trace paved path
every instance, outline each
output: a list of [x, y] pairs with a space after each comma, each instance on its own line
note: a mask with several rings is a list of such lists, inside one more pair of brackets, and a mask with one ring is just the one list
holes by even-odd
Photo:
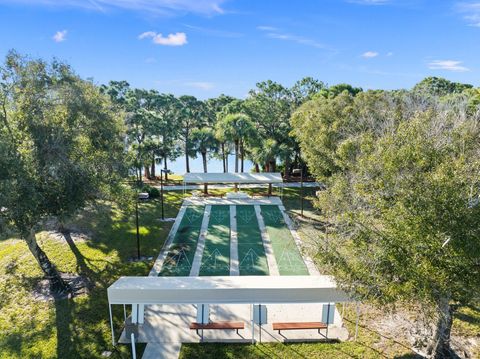
[[[182, 189], [190, 190], [203, 189], [203, 185], [188, 185], [184, 187], [183, 185], [165, 185], [163, 190], [167, 191], [184, 190]], [[272, 184], [273, 187], [280, 188], [280, 187], [287, 188], [298, 188], [301, 186], [301, 182], [286, 182], [284, 183]], [[208, 186], [209, 189], [216, 189], [233, 188], [233, 184], [213, 184]], [[268, 185], [260, 184], [241, 184], [238, 188], [268, 188]], [[319, 187], [322, 185], [317, 182], [305, 182], [304, 185], [305, 188], [312, 188]], [[160, 189], [160, 185], [155, 185], [156, 188]]]

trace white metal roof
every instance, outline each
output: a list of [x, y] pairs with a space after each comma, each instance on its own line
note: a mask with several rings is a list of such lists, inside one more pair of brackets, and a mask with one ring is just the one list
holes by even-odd
[[234, 183], [257, 184], [282, 183], [283, 181], [282, 177], [280, 173], [184, 173], [184, 183], [198, 183], [202, 184], [207, 183]]
[[198, 303], [219, 304], [245, 304], [306, 303], [346, 302], [351, 300], [343, 291], [338, 290], [332, 276], [217, 276], [213, 277], [121, 277], [107, 289], [109, 304], [194, 304]]

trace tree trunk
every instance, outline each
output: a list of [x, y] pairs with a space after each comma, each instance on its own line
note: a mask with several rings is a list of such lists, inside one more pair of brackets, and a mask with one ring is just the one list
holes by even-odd
[[186, 166], [186, 172], [189, 173], [190, 173], [189, 157], [188, 154], [188, 134], [185, 138], [185, 150]]
[[155, 168], [155, 156], [156, 155], [152, 154], [152, 158], [151, 167], [150, 173], [151, 177], [155, 179], [156, 175]]
[[285, 159], [284, 174], [285, 179], [287, 179], [287, 181], [290, 177], [290, 158], [288, 155]]
[[258, 163], [255, 163], [255, 172], [258, 173], [260, 172], [260, 168]]
[[276, 172], [276, 163], [274, 159], [273, 162], [272, 160], [269, 167], [270, 171], [271, 172]]
[[[207, 173], [207, 153], [205, 152], [201, 152], [203, 164], [204, 173]], [[204, 184], [204, 193], [205, 195], [208, 194], [208, 185], [206, 184]]]
[[144, 166], [145, 176], [148, 180], [149, 179], [151, 178], [150, 173], [150, 171], [149, 166], [145, 165], [147, 166]]
[[238, 173], [239, 161], [239, 141], [237, 140], [235, 140], [235, 173]]
[[448, 298], [445, 297], [440, 299], [437, 304], [438, 312], [438, 317], [434, 336], [432, 341], [427, 350], [427, 354], [432, 358], [436, 359], [451, 358], [455, 358], [457, 357], [450, 347], [450, 339], [453, 320], [453, 314], [454, 310], [450, 304]]
[[52, 292], [59, 294], [63, 294], [72, 292], [71, 288], [61, 277], [55, 266], [51, 263], [49, 259], [43, 250], [39, 247], [35, 237], [35, 231], [31, 228], [23, 237], [27, 244], [30, 251], [36, 260], [45, 275], [45, 277], [49, 279]]
[[243, 142], [241, 139], [240, 144], [240, 148], [241, 164], [241, 171], [243, 174], [244, 170], [244, 149]]
[[225, 143], [222, 142], [221, 146], [222, 156], [223, 168], [223, 172], [226, 173], [227, 171], [226, 165], [225, 148]]
[[226, 171], [228, 174], [229, 170], [229, 150], [228, 148], [228, 152], [227, 152], [225, 157], [226, 167]]
[[167, 156], [164, 156], [164, 169], [165, 177], [165, 181], [168, 181], [168, 173], [167, 160]]
[[[239, 141], [237, 140], [235, 140], [235, 173], [238, 173], [239, 157]], [[235, 192], [238, 192], [238, 184], [235, 184]]]

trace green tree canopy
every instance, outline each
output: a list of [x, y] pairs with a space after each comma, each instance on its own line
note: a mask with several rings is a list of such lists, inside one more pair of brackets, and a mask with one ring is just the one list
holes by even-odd
[[[368, 92], [354, 97], [344, 94], [331, 99], [319, 98], [305, 105], [294, 115], [293, 124], [309, 166], [327, 185], [327, 190], [320, 192], [318, 203], [329, 229], [324, 238], [325, 246], [321, 248], [323, 259], [329, 263], [338, 283], [357, 298], [383, 304], [399, 302], [421, 304], [433, 311], [432, 320], [435, 331], [426, 350], [432, 357], [441, 358], [450, 356], [449, 340], [453, 313], [459, 305], [467, 305], [480, 297], [480, 208], [479, 204], [480, 188], [480, 132], [478, 112], [469, 111], [467, 97], [457, 97], [448, 102], [432, 98], [421, 98], [417, 94]], [[306, 130], [312, 138], [301, 134]]]
[[36, 241], [35, 228], [44, 219], [53, 216], [62, 220], [103, 194], [109, 194], [118, 184], [123, 174], [123, 117], [113, 111], [111, 102], [92, 83], [81, 79], [66, 65], [57, 61], [49, 63], [39, 60], [30, 60], [11, 51], [1, 69], [0, 100], [3, 108], [0, 124], [0, 140], [2, 151], [0, 186], [0, 199], [3, 209], [0, 214], [17, 229], [45, 274], [51, 281], [54, 290], [61, 292], [69, 289]]

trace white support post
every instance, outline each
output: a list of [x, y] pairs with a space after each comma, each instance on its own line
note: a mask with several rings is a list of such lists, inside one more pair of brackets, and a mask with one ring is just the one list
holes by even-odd
[[127, 320], [126, 310], [126, 306], [127, 305], [123, 304], [124, 319], [125, 324]]
[[132, 309], [131, 320], [132, 318], [131, 322], [134, 324], [138, 323], [138, 304], [132, 304]]
[[138, 307], [138, 324], [144, 324], [144, 315], [145, 305], [141, 304], [139, 304]]
[[132, 354], [132, 359], [136, 359], [136, 355], [135, 340], [134, 333], [131, 333], [131, 338]]
[[357, 301], [356, 304], [356, 319], [355, 336], [355, 342], [357, 339], [358, 334], [359, 320], [359, 305]]
[[254, 332], [255, 328], [254, 317], [254, 304], [252, 304], [251, 307], [251, 319], [252, 335], [252, 342], [250, 343], [254, 344], [255, 343]]
[[114, 330], [113, 323], [112, 312], [111, 305], [109, 302], [109, 312], [110, 322], [112, 338], [112, 344], [114, 348], [115, 346], [115, 341]]

